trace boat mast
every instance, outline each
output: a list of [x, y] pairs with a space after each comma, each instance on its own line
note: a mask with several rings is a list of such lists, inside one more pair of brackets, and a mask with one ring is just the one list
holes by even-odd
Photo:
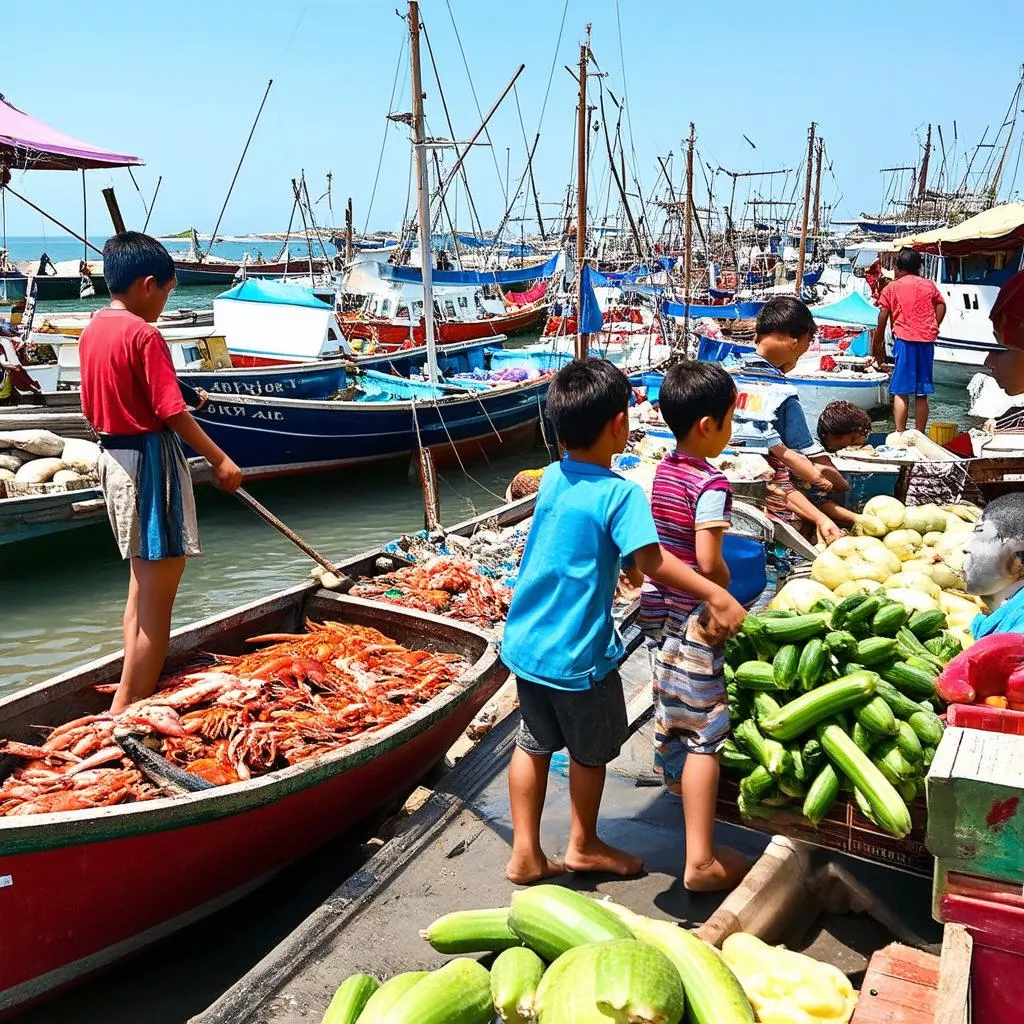
[[810, 207], [816, 123], [812, 122], [809, 129], [806, 163], [805, 188], [803, 207], [800, 245], [796, 278], [796, 293], [799, 298], [802, 294], [802, 289], [806, 252], [806, 245]]
[[824, 145], [824, 139], [818, 138], [817, 145], [814, 196], [813, 230], [812, 249], [812, 259], [816, 261], [818, 254], [818, 238], [820, 230], [821, 194], [821, 181]]
[[427, 362], [426, 366], [428, 379], [435, 383], [439, 378], [436, 349], [433, 298], [429, 170], [426, 155], [419, 41], [420, 27], [418, 0], [409, 0], [409, 16], [414, 158], [417, 171], [417, 198], [422, 271], [423, 309]]
[[[587, 169], [588, 123], [586, 99], [587, 67], [591, 25], [586, 25], [586, 40], [580, 47], [579, 85], [577, 123], [577, 213], [576, 236], [577, 288], [578, 293], [577, 310], [577, 327], [582, 327], [582, 277], [586, 252], [587, 180]], [[578, 332], [576, 342], [576, 358], [583, 359], [587, 358], [588, 338], [586, 334]]]
[[686, 186], [685, 239], [684, 262], [684, 328], [683, 345], [687, 344], [689, 337], [689, 320], [691, 296], [693, 206], [693, 162], [695, 139], [695, 124], [691, 121], [687, 148], [686, 171]]
[[923, 203], [926, 194], [929, 164], [931, 151], [932, 130], [932, 126], [929, 122], [927, 132], [920, 171], [918, 194], [918, 202], [919, 206]]
[[988, 207], [996, 205], [999, 185], [1011, 144], [1016, 126], [1021, 92], [1024, 85], [1024, 65], [1021, 70], [1021, 78], [1018, 82], [1012, 101], [1013, 112], [1005, 145], [997, 167], [994, 173], [992, 182], [989, 188]]

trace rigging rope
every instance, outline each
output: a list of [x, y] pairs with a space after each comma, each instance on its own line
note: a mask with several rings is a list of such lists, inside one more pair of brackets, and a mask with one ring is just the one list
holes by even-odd
[[[368, 231], [368, 227], [381, 172], [389, 127], [391, 122], [385, 119], [385, 124], [381, 147], [373, 186], [364, 224], [364, 234]], [[398, 86], [399, 75], [402, 69], [406, 43], [409, 33], [403, 33], [403, 42], [400, 46], [400, 50], [388, 106], [389, 114], [393, 111], [394, 102]]]
[[[445, 1], [469, 83], [471, 92], [480, 120], [484, 120], [483, 113], [478, 100], [469, 66], [455, 19], [450, 0]], [[506, 207], [508, 206], [508, 197], [499, 165], [496, 151], [490, 136], [489, 129], [485, 126], [484, 133], [491, 151], [496, 173]]]

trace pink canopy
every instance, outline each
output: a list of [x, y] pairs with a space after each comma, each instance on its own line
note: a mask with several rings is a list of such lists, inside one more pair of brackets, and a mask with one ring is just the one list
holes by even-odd
[[34, 119], [11, 104], [0, 93], [0, 167], [37, 170], [71, 170], [119, 167], [142, 164], [142, 160], [135, 156], [108, 152], [66, 135]]

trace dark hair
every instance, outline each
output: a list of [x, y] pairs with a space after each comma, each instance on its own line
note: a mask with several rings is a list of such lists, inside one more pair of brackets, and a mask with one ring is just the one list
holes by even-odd
[[151, 276], [161, 288], [175, 277], [175, 267], [171, 255], [158, 240], [140, 232], [128, 231], [114, 235], [107, 240], [103, 248], [104, 279], [111, 294], [125, 294], [136, 280]]
[[808, 308], [800, 299], [790, 295], [780, 295], [772, 298], [765, 303], [757, 316], [755, 334], [757, 338], [770, 334], [781, 334], [788, 337], [797, 338], [809, 333], [813, 334], [816, 330], [814, 319]]
[[817, 422], [817, 432], [819, 440], [824, 444], [826, 437], [833, 435], [841, 435], [853, 433], [870, 433], [872, 422], [868, 413], [848, 401], [838, 400], [827, 404], [822, 411]]
[[1004, 541], [1024, 537], [1024, 492], [1015, 492], [995, 498], [985, 507], [982, 518], [995, 526], [998, 534]]
[[670, 367], [660, 388], [659, 403], [662, 416], [676, 438], [682, 440], [702, 417], [712, 416], [719, 427], [736, 400], [737, 390], [733, 377], [719, 364], [697, 361], [683, 361]]
[[922, 266], [922, 255], [910, 248], [904, 247], [899, 251], [896, 261], [896, 268], [905, 272], [916, 275], [919, 274]]
[[581, 360], [576, 359], [562, 367], [554, 377], [547, 393], [546, 410], [561, 442], [569, 449], [585, 449], [594, 446], [609, 420], [628, 410], [631, 391], [628, 379], [620, 369], [606, 359], [589, 358]]

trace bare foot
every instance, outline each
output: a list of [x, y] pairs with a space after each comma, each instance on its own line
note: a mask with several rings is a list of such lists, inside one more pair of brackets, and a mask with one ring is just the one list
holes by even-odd
[[714, 855], [710, 861], [693, 867], [687, 866], [684, 871], [683, 884], [687, 890], [695, 892], [713, 892], [726, 891], [735, 888], [751, 868], [752, 862], [737, 850], [727, 846], [715, 847]]
[[596, 840], [586, 848], [570, 846], [567, 850], [565, 860], [565, 868], [571, 871], [608, 873], [624, 877], [631, 877], [640, 874], [645, 866], [642, 858], [611, 846], [599, 840]]
[[548, 857], [541, 852], [539, 857], [520, 857], [513, 854], [506, 868], [506, 876], [508, 880], [517, 885], [529, 885], [564, 873], [566, 869], [564, 865]]

